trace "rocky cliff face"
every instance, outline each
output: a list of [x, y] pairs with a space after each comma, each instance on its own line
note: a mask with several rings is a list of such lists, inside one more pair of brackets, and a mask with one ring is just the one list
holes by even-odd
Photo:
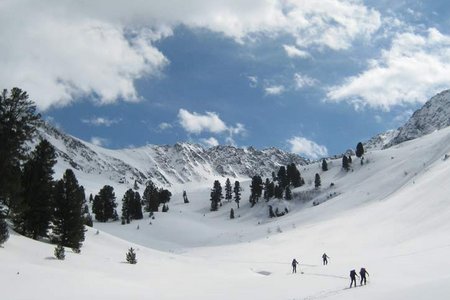
[[417, 138], [443, 128], [450, 126], [450, 90], [446, 90], [434, 96], [425, 103], [423, 107], [416, 111], [406, 123], [406, 124], [399, 128], [397, 134], [393, 137], [391, 141], [386, 144], [385, 147], [389, 147], [409, 140]]

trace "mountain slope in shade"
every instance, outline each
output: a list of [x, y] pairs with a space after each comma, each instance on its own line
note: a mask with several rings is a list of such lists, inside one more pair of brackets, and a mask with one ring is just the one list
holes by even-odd
[[39, 129], [39, 136], [48, 140], [55, 146], [58, 157], [58, 162], [56, 168], [58, 173], [68, 168], [74, 169], [78, 175], [101, 175], [104, 179], [113, 183], [125, 184], [130, 187], [135, 184], [142, 185], [150, 179], [156, 183], [167, 187], [182, 184], [208, 181], [215, 177], [248, 178], [254, 175], [270, 176], [279, 166], [294, 163], [298, 165], [305, 165], [308, 161], [297, 155], [274, 148], [259, 150], [252, 148], [239, 148], [231, 146], [218, 146], [206, 149], [199, 145], [187, 143], [178, 143], [172, 146], [168, 145], [148, 145], [140, 148], [113, 150], [99, 147], [66, 134], [48, 124], [43, 124]]

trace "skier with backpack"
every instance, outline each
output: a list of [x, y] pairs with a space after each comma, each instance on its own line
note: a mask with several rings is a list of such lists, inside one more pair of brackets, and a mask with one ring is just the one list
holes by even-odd
[[292, 262], [292, 269], [293, 267], [292, 273], [296, 273], [296, 268], [299, 263], [298, 262], [295, 258], [294, 258]]
[[358, 277], [359, 279], [359, 277], [354, 269], [350, 271], [350, 275], [351, 281], [350, 288], [351, 288], [353, 283], [354, 283], [354, 287], [356, 287], [356, 277]]
[[367, 282], [366, 275], [369, 276], [369, 274], [366, 269], [362, 267], [359, 273], [360, 275], [360, 283], [361, 287], [364, 281], [364, 285], [366, 285], [366, 280]]
[[323, 265], [327, 265], [328, 264], [328, 260], [330, 257], [326, 255], [326, 254], [325, 252], [322, 256], [323, 261]]

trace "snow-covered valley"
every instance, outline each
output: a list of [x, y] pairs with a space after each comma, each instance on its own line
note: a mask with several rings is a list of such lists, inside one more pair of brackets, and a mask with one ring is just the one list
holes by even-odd
[[[288, 207], [290, 212], [283, 217], [268, 219], [268, 203], [261, 201], [252, 208], [248, 202], [249, 182], [240, 182], [244, 188], [241, 208], [237, 210], [234, 202], [226, 203], [216, 212], [209, 212], [209, 191], [213, 180], [177, 186], [167, 213], [156, 213], [154, 221], [148, 217], [124, 226], [120, 222], [96, 223], [87, 231], [81, 254], [75, 254], [68, 250], [64, 262], [52, 258], [54, 246], [29, 239], [14, 233], [0, 251], [2, 292], [6, 299], [79, 299], [88, 297], [98, 299], [357, 299], [447, 299], [450, 294], [450, 257], [450, 221], [450, 159], [444, 160], [445, 155], [450, 155], [450, 127], [381, 151], [375, 150], [366, 153], [364, 166], [355, 157], [350, 172], [342, 171], [340, 159], [329, 161], [329, 171], [323, 172], [319, 163], [303, 166], [300, 170], [307, 184], [293, 191], [298, 194], [315, 188], [312, 182], [316, 172], [322, 177], [321, 193], [314, 198], [321, 204], [313, 207], [312, 202], [271, 200], [270, 204]], [[368, 286], [349, 290], [349, 270], [366, 267], [370, 274]], [[94, 191], [106, 183], [104, 178], [90, 174], [87, 178], [80, 175], [79, 180], [89, 191]], [[136, 248], [138, 262], [135, 266], [125, 263], [125, 254], [130, 246]], [[291, 274], [290, 263], [294, 257], [298, 260], [301, 273]], [[321, 255], [325, 252], [331, 257], [329, 265], [322, 266]], [[181, 195], [182, 188], [188, 192], [190, 203], [184, 204]], [[118, 186], [116, 193], [119, 202], [126, 188]], [[230, 206], [235, 208], [237, 218], [229, 220]]]

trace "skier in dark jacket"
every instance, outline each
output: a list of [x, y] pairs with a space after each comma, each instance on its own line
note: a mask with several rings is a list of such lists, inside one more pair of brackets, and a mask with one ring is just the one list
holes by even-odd
[[323, 260], [323, 265], [327, 265], [328, 264], [328, 260], [330, 257], [326, 255], [326, 254], [325, 252], [322, 256]]
[[356, 277], [359, 277], [354, 269], [350, 271], [350, 275], [351, 281], [350, 287], [351, 289], [353, 282], [355, 287], [356, 287]]
[[359, 271], [360, 277], [360, 285], [364, 284], [363, 283], [363, 281], [365, 286], [366, 284], [366, 275], [369, 276], [369, 274], [365, 268], [361, 268], [360, 273]]
[[297, 262], [295, 258], [294, 258], [292, 262], [292, 269], [293, 267], [292, 273], [296, 273], [296, 268], [299, 263]]

